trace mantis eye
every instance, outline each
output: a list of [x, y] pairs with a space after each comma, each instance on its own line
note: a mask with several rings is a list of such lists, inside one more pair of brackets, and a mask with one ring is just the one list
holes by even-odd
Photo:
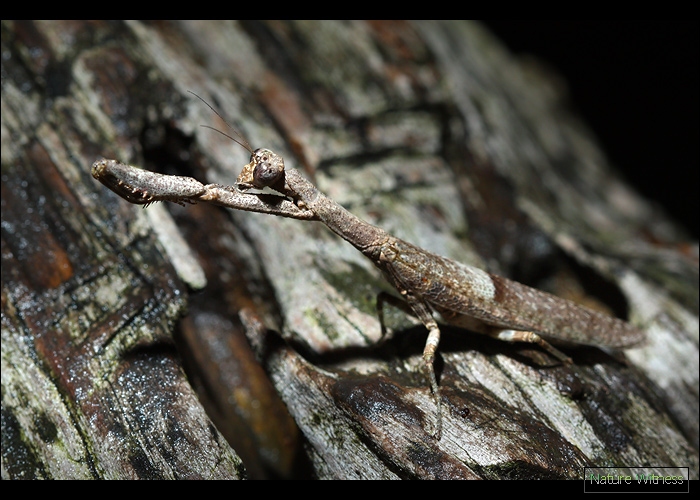
[[274, 185], [284, 179], [284, 160], [278, 154], [266, 149], [258, 149], [253, 154], [252, 161], [255, 166], [253, 173], [253, 185], [257, 188], [261, 188]]

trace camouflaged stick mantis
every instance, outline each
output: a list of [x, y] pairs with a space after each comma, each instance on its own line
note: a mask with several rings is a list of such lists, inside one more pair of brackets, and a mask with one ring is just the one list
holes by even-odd
[[[433, 313], [438, 313], [445, 323], [511, 342], [525, 342], [537, 344], [564, 363], [571, 363], [569, 358], [547, 342], [545, 338], [563, 342], [614, 348], [630, 347], [643, 341], [646, 335], [628, 323], [547, 293], [432, 253], [400, 239], [357, 217], [323, 194], [296, 169], [285, 170], [283, 158], [268, 149], [255, 149], [230, 137], [251, 151], [251, 162], [243, 168], [235, 187], [212, 184], [205, 185], [192, 178], [163, 175], [129, 166], [115, 160], [98, 160], [91, 169], [94, 177], [129, 202], [144, 205], [159, 201], [183, 203], [209, 202], [230, 208], [324, 223], [329, 229], [353, 245], [377, 266], [429, 332], [423, 355], [423, 365], [435, 403], [437, 420], [432, 434], [439, 440], [442, 427], [441, 401], [434, 369], [434, 360], [440, 337], [440, 330]], [[255, 188], [268, 187], [280, 193], [271, 204], [270, 195], [248, 192]], [[378, 309], [381, 315], [382, 300], [378, 300]]]

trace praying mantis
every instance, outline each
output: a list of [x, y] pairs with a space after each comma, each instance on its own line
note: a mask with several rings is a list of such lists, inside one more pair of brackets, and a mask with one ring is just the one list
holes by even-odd
[[[373, 263], [399, 294], [402, 301], [427, 329], [428, 333], [421, 363], [436, 407], [436, 422], [433, 437], [440, 439], [442, 428], [441, 400], [434, 365], [441, 334], [436, 314], [446, 323], [509, 342], [523, 342], [536, 344], [563, 363], [572, 363], [570, 358], [550, 344], [549, 340], [619, 349], [634, 346], [644, 341], [645, 333], [626, 322], [519, 283], [433, 253], [394, 236], [356, 216], [322, 193], [296, 169], [285, 170], [283, 158], [269, 149], [254, 149], [227, 135], [251, 152], [250, 163], [244, 166], [235, 186], [204, 184], [192, 178], [160, 174], [136, 168], [114, 160], [97, 160], [92, 167], [92, 176], [129, 202], [146, 206], [159, 200], [182, 204], [187, 203], [208, 202], [234, 209], [257, 212], [307, 221], [318, 221], [352, 245]], [[267, 187], [280, 194], [273, 201], [253, 190]], [[380, 319], [384, 298], [377, 303]]]

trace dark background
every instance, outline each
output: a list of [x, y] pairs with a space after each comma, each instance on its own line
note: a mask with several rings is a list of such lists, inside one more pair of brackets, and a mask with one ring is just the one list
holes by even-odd
[[565, 78], [569, 85], [572, 104], [596, 135], [613, 164], [637, 190], [663, 207], [672, 218], [684, 226], [694, 239], [698, 239], [699, 213], [698, 199], [700, 162], [699, 153], [700, 123], [699, 116], [699, 23], [695, 21], [658, 22], [644, 21], [617, 22], [529, 21], [485, 21], [486, 25], [516, 54], [531, 54], [546, 62]]

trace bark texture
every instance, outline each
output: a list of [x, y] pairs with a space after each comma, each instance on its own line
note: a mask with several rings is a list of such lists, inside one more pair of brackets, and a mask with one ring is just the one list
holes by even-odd
[[[557, 78], [533, 62], [515, 59], [478, 24], [459, 22], [2, 22], [2, 478], [581, 478], [585, 467], [690, 467], [690, 477], [698, 478], [698, 246], [617, 177], [588, 131], [567, 108], [566, 91]], [[219, 110], [254, 147], [267, 147], [283, 155], [289, 167], [302, 169], [322, 191], [362, 218], [422, 248], [611, 312], [642, 328], [649, 335], [645, 345], [617, 354], [593, 348], [565, 349], [576, 363], [561, 367], [536, 348], [505, 343], [444, 326], [438, 366], [445, 419], [442, 439], [436, 442], [426, 432], [435, 411], [419, 365], [426, 331], [401, 311], [386, 309], [387, 325], [396, 335], [382, 344], [375, 304], [377, 292], [392, 290], [368, 260], [320, 224], [202, 206], [157, 205], [142, 209], [123, 201], [90, 177], [90, 165], [103, 156], [164, 173], [191, 176], [203, 182], [232, 184], [250, 153], [199, 124], [232, 131], [186, 90], [196, 92]]]

